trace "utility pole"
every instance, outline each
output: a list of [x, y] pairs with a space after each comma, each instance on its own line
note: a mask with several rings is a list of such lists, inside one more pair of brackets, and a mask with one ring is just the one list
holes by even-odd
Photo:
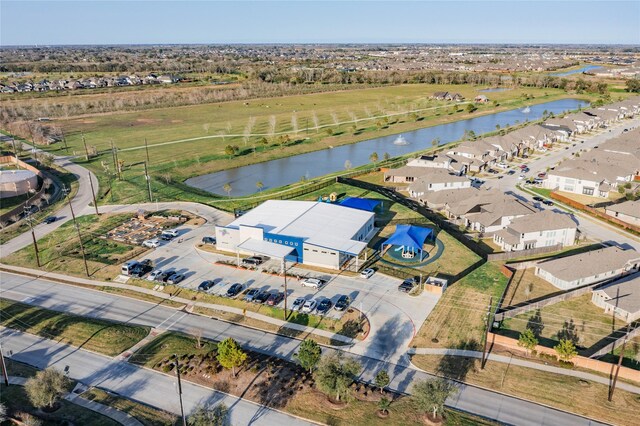
[[184, 410], [182, 396], [181, 380], [180, 373], [180, 367], [179, 360], [177, 354], [174, 354], [175, 360], [176, 371], [178, 387], [178, 391], [180, 403], [181, 413], [182, 418], [183, 426], [187, 426]]
[[491, 295], [487, 311], [487, 320], [484, 339], [484, 345], [482, 357], [481, 368], [483, 370], [485, 366], [487, 354], [488, 339], [488, 335], [491, 325], [492, 318], [491, 314], [491, 310], [493, 297]]
[[65, 186], [63, 186], [63, 191], [68, 202], [72, 217], [77, 233], [80, 247], [84, 264], [85, 270], [87, 277], [91, 276], [90, 275], [86, 259], [86, 257], [80, 231], [75, 215], [71, 201], [69, 197], [69, 189]]
[[116, 148], [114, 144], [115, 150], [114, 148], [115, 157], [117, 164], [117, 169], [118, 179], [121, 180], [122, 180], [121, 175], [121, 169], [118, 156], [118, 151], [117, 146]]
[[147, 163], [145, 160], [144, 164], [144, 168], [145, 178], [147, 182], [149, 198], [150, 203], [151, 202], [153, 201], [151, 184], [149, 175], [148, 174]]
[[287, 273], [286, 264], [286, 260], [283, 256], [283, 262], [284, 282], [284, 319], [286, 322], [287, 318]]
[[146, 155], [146, 160], [149, 165], [150, 163], [148, 149], [147, 139], [145, 137], [144, 139]]
[[82, 139], [85, 151], [86, 160], [88, 163], [89, 159], [89, 154], [84, 135], [82, 135]]
[[19, 158], [17, 148], [15, 143], [15, 139], [13, 138], [11, 139], [14, 151], [14, 155], [15, 155], [17, 161]]
[[118, 180], [120, 180], [120, 176], [119, 167], [118, 168], [116, 153], [113, 141], [111, 141], [111, 146], [112, 156], [114, 167], [114, 173], [116, 173], [118, 177]]
[[608, 401], [611, 402], [612, 400], [616, 385], [618, 376], [625, 350], [626, 345], [628, 338], [630, 326], [630, 323], [628, 323], [626, 332], [621, 349], [613, 380], [612, 384], [609, 390]]
[[68, 147], [66, 139], [64, 132], [64, 131], [61, 127], [60, 131], [61, 129], [62, 138], [65, 149], [68, 155]]
[[4, 357], [1, 344], [0, 345], [0, 361], [3, 375], [5, 384], [7, 386], [9, 385], [8, 376]]
[[99, 214], [96, 197], [94, 187], [92, 180], [91, 174], [89, 171], [88, 176], [88, 177], [92, 194], [93, 201], [96, 214], [96, 216], [99, 216]]
[[29, 225], [32, 237], [34, 248], [37, 264], [38, 267], [41, 267], [41, 265], [39, 257], [39, 251], [33, 227], [32, 220], [30, 216], [30, 212], [25, 205], [24, 209], [25, 219]]

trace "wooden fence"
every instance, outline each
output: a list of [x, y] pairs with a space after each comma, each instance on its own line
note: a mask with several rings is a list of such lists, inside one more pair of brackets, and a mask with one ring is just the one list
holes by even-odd
[[562, 250], [563, 246], [562, 244], [557, 244], [552, 246], [542, 247], [525, 250], [508, 252], [487, 254], [487, 261], [500, 261], [512, 259], [517, 258], [522, 258], [535, 255], [540, 254], [555, 252]]

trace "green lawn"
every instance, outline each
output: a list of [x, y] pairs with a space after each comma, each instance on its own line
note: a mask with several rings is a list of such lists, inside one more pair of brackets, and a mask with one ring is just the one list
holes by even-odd
[[112, 356], [118, 355], [134, 345], [148, 334], [149, 327], [136, 326], [67, 314], [40, 308], [5, 299], [0, 299], [0, 324], [5, 327], [16, 329], [74, 346]]
[[130, 415], [139, 421], [145, 426], [173, 426], [176, 422], [178, 417], [170, 413], [115, 395], [96, 388], [91, 388], [80, 396], [95, 402], [100, 403], [119, 410]]

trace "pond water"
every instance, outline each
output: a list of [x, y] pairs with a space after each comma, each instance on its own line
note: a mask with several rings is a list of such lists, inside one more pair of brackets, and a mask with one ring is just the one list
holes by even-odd
[[[540, 119], [545, 110], [555, 114], [586, 107], [588, 103], [575, 99], [563, 99], [531, 106], [526, 114], [521, 108], [472, 118], [403, 133], [402, 135], [408, 144], [394, 144], [399, 135], [393, 135], [366, 140], [357, 143], [316, 151], [198, 176], [186, 180], [185, 184], [216, 194], [225, 195], [224, 185], [228, 183], [232, 186], [231, 196], [242, 196], [257, 192], [256, 182], [261, 181], [264, 185], [263, 189], [275, 188], [300, 181], [302, 177], [309, 179], [344, 170], [347, 160], [353, 168], [370, 162], [369, 157], [375, 151], [381, 160], [386, 152], [394, 157], [426, 149], [432, 146], [432, 140], [439, 138], [440, 145], [459, 140], [467, 129], [478, 135], [496, 130], [496, 125], [503, 127], [527, 121]], [[458, 113], [461, 117], [467, 113]]]
[[578, 69], [562, 72], [556, 73], [552, 73], [549, 75], [554, 76], [567, 76], [569, 75], [581, 73], [592, 70], [602, 68], [602, 66], [593, 65], [589, 65]]

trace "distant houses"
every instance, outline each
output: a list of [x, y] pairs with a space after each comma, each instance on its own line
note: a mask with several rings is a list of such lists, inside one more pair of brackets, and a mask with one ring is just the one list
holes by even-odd
[[7, 84], [0, 84], [0, 93], [44, 92], [49, 91], [57, 91], [87, 89], [93, 89], [107, 87], [133, 86], [155, 84], [175, 84], [183, 79], [175, 75], [165, 75], [157, 76], [154, 74], [149, 74], [145, 77], [141, 77], [134, 75], [95, 77], [68, 80], [62, 79], [49, 81], [47, 78], [35, 83], [30, 81], [24, 82], [15, 82]]
[[460, 102], [464, 100], [465, 98], [460, 93], [448, 92], [435, 92], [431, 97], [431, 99], [440, 100], [451, 101]]

